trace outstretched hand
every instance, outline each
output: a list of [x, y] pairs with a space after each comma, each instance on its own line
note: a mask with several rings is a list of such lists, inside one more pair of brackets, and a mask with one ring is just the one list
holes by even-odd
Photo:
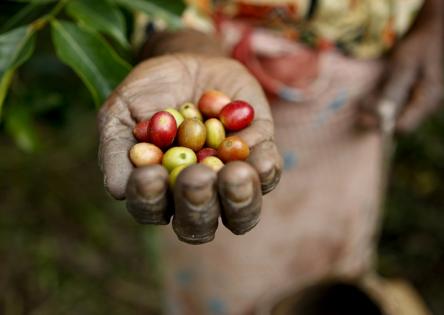
[[[99, 160], [104, 176], [105, 187], [115, 199], [127, 199], [127, 207], [129, 211], [139, 223], [156, 224], [168, 224], [173, 214], [173, 227], [180, 240], [190, 243], [203, 243], [213, 240], [219, 216], [226, 227], [236, 234], [245, 233], [256, 225], [259, 219], [263, 194], [273, 190], [280, 179], [281, 169], [281, 160], [273, 140], [273, 123], [267, 101], [258, 83], [240, 64], [227, 58], [177, 54], [153, 58], [138, 65], [111, 95], [100, 111], [98, 119], [100, 135]], [[131, 146], [136, 143], [132, 131], [137, 122], [148, 119], [156, 112], [171, 107], [177, 107], [188, 101], [196, 102], [198, 97], [207, 89], [216, 89], [222, 91], [232, 99], [240, 99], [248, 101], [255, 108], [255, 119], [249, 127], [237, 133], [250, 147], [251, 153], [246, 162], [237, 161], [226, 164], [219, 173], [199, 164], [190, 166], [180, 173], [173, 192], [169, 191], [167, 180], [168, 174], [164, 167], [156, 165], [135, 169], [128, 156]]]

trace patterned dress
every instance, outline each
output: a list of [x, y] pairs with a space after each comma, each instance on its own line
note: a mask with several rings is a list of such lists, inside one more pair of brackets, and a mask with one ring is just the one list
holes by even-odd
[[[258, 27], [266, 27], [281, 32], [285, 37], [304, 42], [314, 47], [320, 47], [331, 44], [339, 46], [344, 52], [360, 58], [373, 58], [379, 56], [393, 45], [398, 38], [402, 37], [409, 28], [422, 4], [423, 0], [236, 0], [232, 1], [226, 0], [188, 0], [190, 10], [195, 12], [196, 16], [203, 20], [213, 19], [217, 16], [221, 16], [231, 19], [244, 19]], [[198, 26], [199, 22], [193, 25]]]
[[422, 4], [423, 0], [240, 0], [236, 1], [218, 0], [188, 0], [189, 8], [184, 15], [185, 25], [205, 31], [217, 31], [223, 38], [228, 50], [232, 51], [233, 57], [243, 62], [256, 76], [267, 92], [291, 101], [299, 101], [303, 92], [293, 85], [267, 75], [267, 69], [262, 69], [256, 58], [288, 54], [292, 42], [298, 42], [317, 51], [337, 49], [346, 55], [361, 59], [371, 59], [378, 58], [391, 48], [408, 31]]

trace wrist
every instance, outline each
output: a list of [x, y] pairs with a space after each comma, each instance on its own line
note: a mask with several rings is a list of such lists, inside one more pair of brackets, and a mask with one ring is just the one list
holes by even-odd
[[221, 44], [214, 35], [207, 34], [189, 29], [179, 30], [181, 31], [170, 32], [166, 31], [156, 32], [149, 36], [142, 48], [140, 59], [141, 60], [162, 55], [176, 53], [187, 53], [213, 56], [226, 57], [227, 55]]

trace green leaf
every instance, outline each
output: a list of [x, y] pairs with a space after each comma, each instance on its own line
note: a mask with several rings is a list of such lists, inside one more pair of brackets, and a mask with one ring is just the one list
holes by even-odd
[[41, 4], [45, 4], [57, 2], [60, 0], [13, 0], [14, 2], [25, 3]]
[[1, 118], [2, 110], [2, 106], [6, 97], [8, 89], [12, 80], [15, 70], [13, 69], [9, 70], [3, 75], [3, 76], [0, 81], [0, 116]]
[[116, 53], [100, 35], [87, 29], [84, 29], [70, 22], [53, 20], [51, 23], [52, 31], [52, 37], [58, 57], [75, 71], [87, 86], [91, 93], [97, 106], [100, 106], [113, 89], [117, 86], [130, 70], [131, 66], [118, 56]]
[[12, 80], [12, 78], [16, 68], [25, 62], [33, 53], [35, 45], [35, 34], [29, 26], [24, 26], [0, 35], [0, 118], [1, 116], [2, 106], [7, 94], [8, 89]]
[[26, 152], [31, 153], [36, 151], [39, 145], [39, 143], [36, 130], [35, 130], [33, 121], [32, 116], [28, 109], [24, 106], [20, 104], [14, 104], [14, 106], [10, 106], [6, 114], [5, 120], [5, 124], [7, 132], [12, 136], [16, 143], [19, 148]]
[[184, 1], [176, 0], [172, 1], [158, 0], [149, 0], [149, 2], [170, 12], [178, 16], [181, 16], [183, 12], [186, 8]]
[[0, 78], [5, 74], [5, 72], [12, 68], [16, 68], [24, 62], [31, 56], [35, 46], [35, 34], [32, 29], [28, 26], [21, 27], [0, 35]]
[[156, 4], [151, 1], [137, 0], [113, 0], [117, 3], [131, 10], [141, 11], [153, 17], [159, 18], [164, 20], [170, 27], [175, 29], [182, 27], [182, 22], [180, 17], [176, 14], [170, 12], [164, 8]]
[[108, 1], [104, 0], [99, 1], [83, 0], [75, 0], [70, 2], [69, 2], [66, 8], [68, 14], [76, 20], [97, 31], [102, 32], [112, 37], [121, 45], [128, 49], [129, 45], [125, 35], [126, 33], [126, 27], [123, 15], [117, 7]]

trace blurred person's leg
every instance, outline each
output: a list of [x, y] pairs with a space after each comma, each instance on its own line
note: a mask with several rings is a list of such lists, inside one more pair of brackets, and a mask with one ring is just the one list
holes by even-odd
[[215, 240], [208, 244], [194, 246], [179, 242], [169, 227], [161, 228], [165, 237], [162, 245], [167, 279], [166, 284], [169, 314], [243, 314], [263, 296], [288, 286], [301, 285], [328, 275], [337, 274], [355, 276], [367, 270], [371, 263], [374, 233], [378, 219], [380, 172], [380, 140], [378, 132], [359, 132], [355, 127], [355, 117], [358, 101], [372, 89], [381, 75], [382, 63], [377, 61], [359, 61], [333, 54], [322, 57], [323, 76], [329, 77], [328, 88], [313, 100], [302, 103], [275, 102], [272, 106], [276, 128], [276, 139], [285, 162], [285, 170], [280, 184], [276, 190], [265, 197], [261, 221], [256, 228], [242, 236], [236, 236], [222, 226], [217, 232]]

